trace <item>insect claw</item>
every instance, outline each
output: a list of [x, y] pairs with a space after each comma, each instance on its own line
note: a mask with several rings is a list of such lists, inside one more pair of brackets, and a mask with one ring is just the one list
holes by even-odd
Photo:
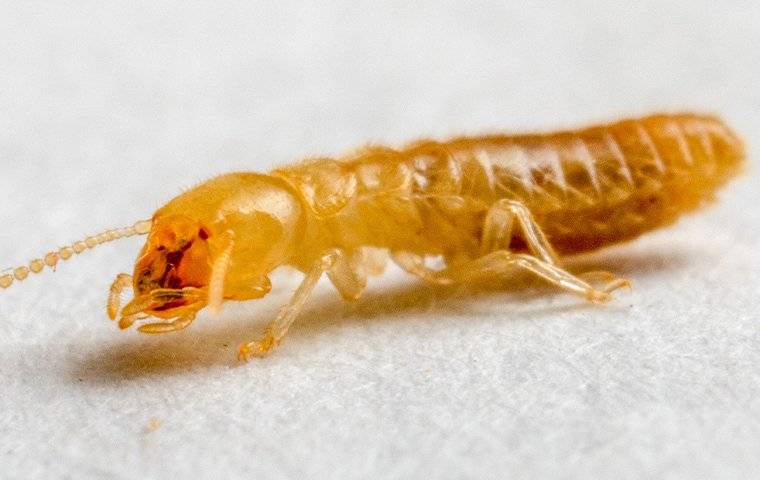
[[247, 344], [241, 344], [238, 348], [238, 356], [237, 354], [238, 361], [245, 362], [247, 362], [249, 358], [250, 353]]
[[611, 299], [611, 295], [607, 292], [596, 290], [591, 290], [586, 294], [586, 298], [589, 302], [600, 304], [605, 303]]
[[630, 280], [626, 278], [619, 278], [610, 282], [604, 287], [604, 291], [611, 292], [617, 290], [621, 288], [627, 288], [628, 290], [632, 290], [632, 284]]
[[275, 338], [271, 330], [269, 328], [266, 332], [259, 340], [243, 344], [238, 347], [238, 360], [246, 362], [251, 357], [263, 358], [268, 354], [270, 350], [279, 344], [279, 340]]
[[611, 297], [610, 293], [621, 288], [626, 288], [631, 289], [631, 284], [630, 279], [618, 277], [610, 272], [602, 271], [591, 271], [580, 275], [580, 278], [591, 283], [601, 283], [599, 289], [595, 288], [587, 294], [587, 299], [595, 303], [603, 303], [609, 300]]
[[243, 362], [247, 362], [251, 357], [264, 358], [267, 354], [269, 352], [259, 345], [251, 345], [254, 343], [259, 343], [257, 342], [252, 342], [247, 344], [241, 344], [238, 349], [238, 360]]

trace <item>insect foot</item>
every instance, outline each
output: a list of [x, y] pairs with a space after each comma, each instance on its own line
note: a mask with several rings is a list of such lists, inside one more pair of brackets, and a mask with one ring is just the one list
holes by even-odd
[[279, 344], [279, 340], [274, 335], [271, 328], [267, 328], [267, 329], [263, 336], [258, 340], [240, 345], [238, 349], [238, 359], [245, 362], [251, 357], [264, 358], [269, 352], [269, 351]]
[[601, 284], [601, 287], [595, 287], [587, 293], [586, 298], [590, 301], [596, 303], [605, 303], [611, 299], [611, 292], [623, 288], [631, 288], [631, 281], [623, 277], [619, 277], [612, 273], [605, 271], [591, 271], [580, 275], [580, 278], [592, 284]]

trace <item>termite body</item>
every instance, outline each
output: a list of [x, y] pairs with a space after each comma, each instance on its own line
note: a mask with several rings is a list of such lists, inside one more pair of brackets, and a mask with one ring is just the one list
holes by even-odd
[[[264, 355], [282, 339], [321, 276], [325, 273], [345, 299], [359, 298], [369, 275], [381, 273], [383, 251], [405, 270], [436, 284], [459, 283], [486, 275], [505, 275], [523, 268], [565, 290], [596, 302], [606, 301], [612, 291], [627, 284], [627, 280], [607, 273], [576, 276], [562, 269], [559, 256], [581, 253], [625, 241], [667, 224], [711, 199], [716, 189], [741, 170], [745, 154], [741, 140], [716, 117], [684, 114], [652, 116], [567, 132], [532, 135], [465, 137], [444, 142], [422, 141], [399, 150], [370, 146], [341, 159], [320, 158], [265, 173], [234, 173], [216, 177], [176, 197], [155, 213], [150, 221], [125, 230], [110, 231], [84, 243], [89, 246], [132, 234], [149, 233], [132, 275], [120, 274], [111, 287], [107, 309], [111, 318], [118, 316], [122, 289], [132, 287], [136, 297], [121, 310], [120, 326], [124, 328], [152, 316], [163, 320], [139, 325], [139, 330], [152, 334], [185, 328], [205, 306], [216, 312], [224, 301], [262, 298], [271, 289], [268, 273], [281, 266], [292, 266], [306, 274], [303, 282], [260, 339], [241, 345], [238, 356]], [[72, 254], [64, 249], [33, 262], [35, 272]], [[0, 278], [0, 285], [6, 286], [30, 272], [24, 267]], [[442, 256], [446, 266], [441, 270], [430, 269], [424, 261], [431, 256]]]

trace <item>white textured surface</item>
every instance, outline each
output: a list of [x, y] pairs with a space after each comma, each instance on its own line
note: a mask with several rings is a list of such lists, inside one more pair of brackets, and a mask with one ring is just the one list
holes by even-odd
[[[280, 279], [275, 297], [226, 310], [221, 319], [202, 317], [184, 333], [155, 338], [116, 330], [102, 311], [106, 288], [116, 272], [129, 270], [140, 244], [136, 239], [106, 247], [0, 294], [0, 478], [740, 478], [760, 468], [760, 319], [756, 310], [760, 281], [758, 169], [723, 192], [720, 204], [669, 229], [585, 260], [580, 268], [603, 266], [633, 277], [635, 289], [600, 309], [532, 285], [460, 293], [432, 290], [391, 271], [356, 306], [344, 305], [330, 289], [322, 288], [283, 346], [268, 359], [238, 366], [233, 347], [256, 334], [293, 287], [293, 278]], [[678, 1], [614, 7], [604, 2], [568, 2], [566, 6], [516, 2], [336, 2], [315, 7], [299, 2], [0, 2], [0, 264], [10, 266], [84, 234], [142, 219], [180, 190], [217, 173], [238, 169], [262, 169], [307, 155], [338, 153], [369, 140], [396, 144], [416, 136], [567, 126], [655, 110], [694, 109], [720, 112], [747, 138], [754, 164], [760, 139], [760, 9], [755, 2]], [[161, 425], [150, 434], [145, 429], [154, 417]]]

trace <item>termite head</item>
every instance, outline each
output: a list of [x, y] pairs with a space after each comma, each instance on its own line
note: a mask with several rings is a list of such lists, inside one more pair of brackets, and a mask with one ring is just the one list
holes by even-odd
[[273, 177], [253, 174], [236, 174], [215, 178], [172, 200], [154, 215], [148, 237], [136, 263], [131, 283], [126, 275], [114, 283], [107, 310], [112, 319], [118, 314], [121, 290], [131, 285], [136, 297], [122, 309], [119, 327], [126, 328], [136, 321], [149, 317], [156, 317], [170, 321], [140, 325], [139, 331], [155, 333], [179, 329], [190, 323], [197, 312], [207, 306], [211, 312], [218, 311], [225, 300], [245, 300], [261, 298], [271, 290], [268, 273], [291, 259], [299, 244], [298, 239], [303, 233], [303, 218], [300, 202], [283, 181]]
[[[132, 286], [136, 297], [124, 307], [119, 324], [120, 328], [127, 328], [136, 320], [151, 317], [170, 319], [177, 318], [174, 322], [144, 325], [140, 327], [143, 331], [166, 331], [178, 322], [189, 323], [206, 303], [206, 289], [209, 283], [212, 269], [209, 242], [210, 230], [198, 221], [183, 215], [168, 215], [153, 219], [148, 238], [135, 264]], [[108, 307], [109, 317], [114, 318], [118, 314], [120, 294], [130, 276], [120, 275], [112, 287]]]
[[[211, 272], [208, 240], [210, 235], [209, 230], [198, 222], [183, 215], [171, 215], [155, 219], [148, 238], [135, 265], [133, 287], [136, 296], [145, 295], [156, 289], [181, 289], [187, 287], [203, 288], [207, 286]], [[170, 306], [164, 305], [160, 310], [166, 310]]]

